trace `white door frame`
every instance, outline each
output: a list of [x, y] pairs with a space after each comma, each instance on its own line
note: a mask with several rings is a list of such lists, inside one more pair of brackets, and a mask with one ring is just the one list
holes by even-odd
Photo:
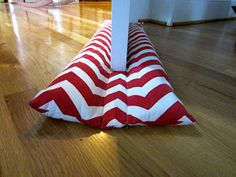
[[127, 59], [128, 36], [129, 29], [130, 11], [130, 1], [132, 0], [112, 0], [112, 36], [111, 57], [111, 67], [113, 71], [126, 71]]

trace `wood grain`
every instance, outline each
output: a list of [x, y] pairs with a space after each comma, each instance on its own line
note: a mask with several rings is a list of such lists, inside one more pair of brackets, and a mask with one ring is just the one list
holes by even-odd
[[236, 50], [235, 46], [236, 26], [235, 21], [230, 21], [169, 28], [152, 24], [145, 24], [145, 29], [156, 47], [177, 94], [184, 103], [191, 114], [198, 120], [194, 126], [180, 127], [134, 127], [102, 131], [82, 125], [49, 119], [29, 108], [28, 101], [41, 89], [47, 86], [54, 77], [67, 65], [93, 34], [99, 25], [100, 20], [111, 18], [111, 4], [107, 2], [82, 2], [68, 5], [61, 8], [50, 8], [28, 9], [14, 5], [0, 4], [0, 142], [0, 177], [43, 177], [70, 177], [79, 176], [90, 177], [133, 176], [184, 177], [214, 177], [236, 177]]

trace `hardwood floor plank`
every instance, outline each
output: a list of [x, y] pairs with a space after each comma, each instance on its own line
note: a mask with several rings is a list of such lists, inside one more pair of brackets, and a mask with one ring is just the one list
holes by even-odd
[[17, 176], [22, 177], [31, 177], [31, 171], [29, 167], [28, 160], [28, 159], [23, 149], [22, 143], [21, 142], [18, 137], [15, 126], [13, 122], [4, 99], [3, 95], [0, 94], [0, 121], [1, 119], [0, 128], [0, 176], [5, 177], [13, 177]]
[[[226, 149], [221, 143], [216, 141], [210, 136], [196, 125], [196, 128], [192, 127], [176, 127], [153, 129], [153, 131], [148, 131], [144, 128], [143, 130], [135, 128], [135, 133], [131, 130], [126, 134], [133, 143], [139, 145], [138, 148], [145, 152], [167, 173], [171, 176], [205, 176], [206, 174], [209, 176], [234, 176], [236, 172], [234, 166], [236, 161], [231, 158], [234, 153], [230, 154], [221, 150]], [[211, 150], [205, 154], [206, 149]], [[220, 161], [227, 163], [223, 165]], [[224, 170], [221, 170], [223, 166]]]
[[13, 93], [26, 90], [32, 87], [33, 84], [27, 76], [18, 60], [14, 55], [11, 50], [10, 51], [6, 44], [2, 45], [0, 45], [0, 53], [2, 53], [0, 63], [0, 77], [1, 85], [0, 83], [1, 94], [4, 95], [12, 94]]

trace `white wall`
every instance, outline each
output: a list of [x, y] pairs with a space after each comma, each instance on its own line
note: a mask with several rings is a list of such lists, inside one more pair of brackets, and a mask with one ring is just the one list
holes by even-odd
[[234, 14], [232, 8], [231, 9], [232, 4], [230, 0], [178, 0], [178, 3], [175, 4], [175, 8], [173, 14], [173, 22], [189, 21], [196, 20], [201, 20], [218, 19], [230, 17], [234, 16]]
[[139, 20], [137, 19], [149, 19], [151, 18], [150, 13], [150, 9], [151, 1], [153, 0], [131, 0], [131, 4], [130, 8], [131, 6], [130, 13], [130, 22], [135, 22]]
[[233, 4], [236, 5], [236, 0], [131, 0], [131, 11], [130, 20], [131, 22], [136, 21], [139, 19], [152, 19], [167, 22], [168, 25], [170, 25], [174, 22], [193, 21], [198, 20], [221, 19], [221, 18], [236, 17], [231, 7]]
[[151, 19], [167, 22], [171, 22], [172, 18], [173, 11], [175, 6], [175, 0], [152, 0], [151, 5], [151, 16], [150, 14]]

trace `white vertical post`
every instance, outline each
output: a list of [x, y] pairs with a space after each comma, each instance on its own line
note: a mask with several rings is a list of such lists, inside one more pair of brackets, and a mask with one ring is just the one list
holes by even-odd
[[126, 69], [127, 59], [127, 55], [128, 35], [129, 28], [130, 8], [130, 0], [112, 0], [112, 37], [111, 58], [111, 66], [112, 70], [117, 71], [125, 71]]

